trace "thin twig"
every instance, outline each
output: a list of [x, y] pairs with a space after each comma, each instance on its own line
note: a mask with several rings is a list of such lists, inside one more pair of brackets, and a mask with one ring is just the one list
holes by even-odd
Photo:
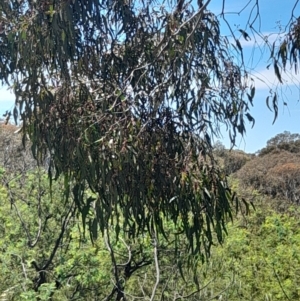
[[160, 272], [158, 256], [157, 247], [157, 234], [155, 229], [154, 232], [154, 240], [153, 244], [154, 246], [153, 250], [154, 254], [155, 267], [156, 271], [156, 281], [154, 287], [152, 291], [152, 295], [151, 296], [150, 301], [153, 301], [156, 293], [156, 291], [160, 281]]
[[47, 269], [52, 262], [53, 259], [59, 246], [62, 239], [64, 235], [64, 233], [70, 220], [70, 219], [73, 215], [76, 209], [75, 204], [75, 202], [73, 201], [64, 219], [59, 237], [57, 239], [54, 247], [47, 262], [44, 265], [41, 270], [47, 270]]
[[279, 277], [274, 267], [274, 264], [272, 264], [272, 267], [277, 280], [279, 284], [281, 289], [287, 300], [291, 300], [290, 299], [286, 293], [283, 287]]

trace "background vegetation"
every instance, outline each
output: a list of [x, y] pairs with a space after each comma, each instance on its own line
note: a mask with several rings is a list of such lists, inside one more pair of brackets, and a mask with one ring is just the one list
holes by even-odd
[[[166, 224], [166, 236], [156, 248], [150, 235], [142, 235], [134, 239], [129, 239], [121, 235], [117, 241], [114, 229], [109, 229], [104, 237], [89, 237], [90, 232], [83, 229], [82, 213], [76, 211], [73, 200], [66, 205], [62, 181], [55, 181], [50, 189], [45, 167], [35, 165], [27, 151], [20, 147], [21, 139], [14, 126], [1, 124], [1, 141], [11, 141], [9, 163], [2, 161], [0, 199], [1, 204], [0, 241], [1, 248], [0, 257], [1, 268], [0, 279], [0, 300], [105, 300], [114, 293], [115, 285], [114, 281], [115, 273], [111, 260], [112, 255], [119, 271], [119, 279], [128, 300], [150, 300], [156, 283], [156, 275], [157, 263], [152, 252], [158, 252], [160, 277], [153, 300], [288, 300], [299, 300], [300, 271], [300, 227], [299, 223], [300, 209], [294, 196], [298, 195], [297, 185], [286, 187], [292, 180], [296, 181], [297, 175], [293, 179], [289, 168], [297, 172], [297, 154], [298, 136], [285, 132], [269, 140], [265, 148], [254, 155], [246, 154], [239, 151], [225, 149], [220, 143], [216, 143], [215, 152], [219, 160], [230, 177], [231, 185], [241, 198], [252, 200], [256, 210], [252, 209], [250, 217], [245, 215], [245, 206], [228, 226], [228, 235], [222, 245], [212, 247], [208, 262], [204, 257], [190, 256], [184, 251], [188, 244], [183, 237], [177, 247], [176, 257], [171, 242], [174, 230], [172, 224]], [[11, 164], [16, 158], [24, 158], [26, 168]], [[275, 170], [279, 171], [261, 174], [260, 170]], [[92, 192], [87, 192], [87, 198], [93, 196]], [[270, 186], [271, 181], [276, 181], [276, 185]], [[86, 214], [93, 215], [93, 211], [89, 210]], [[190, 268], [191, 260], [195, 268]], [[92, 227], [92, 223], [85, 227]]]

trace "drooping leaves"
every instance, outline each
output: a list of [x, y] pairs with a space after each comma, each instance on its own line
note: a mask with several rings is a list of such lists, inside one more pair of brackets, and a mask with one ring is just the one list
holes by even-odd
[[281, 74], [278, 64], [278, 63], [276, 59], [274, 62], [274, 70], [275, 74], [281, 84], [282, 82], [283, 84]]
[[245, 40], [247, 41], [251, 40], [251, 39], [248, 33], [245, 31], [241, 29], [238, 30], [242, 33], [242, 34]]
[[295, 73], [298, 73], [298, 68], [300, 53], [300, 19], [296, 18], [293, 22], [291, 22], [289, 30], [287, 34], [286, 33], [286, 37], [281, 44], [278, 51], [278, 56], [281, 60], [284, 67], [285, 67], [288, 60], [291, 64], [291, 66], [294, 66]]
[[[219, 133], [221, 125], [226, 125], [230, 130], [231, 140], [234, 145], [236, 135], [245, 133], [244, 117], [255, 123], [248, 111], [248, 101], [243, 100], [247, 94], [251, 103], [255, 93], [253, 86], [249, 92], [246, 84], [243, 80], [245, 73], [242, 66], [233, 59], [228, 40], [221, 36], [218, 20], [207, 8], [209, 1], [196, 7], [186, 3], [180, 10], [174, 9], [178, 4], [170, 2], [168, 9], [161, 5], [158, 10], [156, 2], [98, 1], [53, 1], [4, 1], [0, 3], [0, 8], [4, 29], [0, 34], [0, 79], [11, 84], [16, 95], [16, 106], [22, 119], [24, 133], [30, 137], [35, 158], [40, 161], [47, 155], [51, 157], [49, 168], [50, 179], [68, 175], [69, 184], [64, 188], [73, 192], [75, 202], [82, 215], [84, 228], [89, 225], [92, 238], [97, 238], [97, 227], [94, 217], [89, 221], [89, 210], [95, 210], [97, 223], [102, 233], [109, 227], [115, 227], [118, 236], [120, 229], [134, 238], [146, 231], [151, 233], [155, 230], [164, 235], [164, 224], [167, 219], [182, 228], [188, 240], [191, 253], [198, 253], [203, 245], [208, 251], [213, 239], [212, 231], [216, 231], [218, 240], [222, 241], [226, 218], [231, 216], [231, 194], [224, 176], [215, 164], [210, 141]], [[95, 195], [92, 200], [83, 198], [86, 189], [90, 189]], [[243, 51], [240, 42], [236, 39], [238, 56]]]

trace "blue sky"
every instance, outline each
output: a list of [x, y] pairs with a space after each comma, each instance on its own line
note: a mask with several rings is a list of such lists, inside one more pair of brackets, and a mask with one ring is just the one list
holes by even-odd
[[[238, 0], [226, 0], [225, 7], [226, 17], [231, 25], [237, 36], [240, 37], [238, 29], [246, 30], [251, 37], [251, 41], [245, 41], [242, 37], [240, 40], [243, 48], [246, 65], [252, 69], [252, 76], [255, 81], [256, 93], [254, 101], [254, 107], [251, 108], [251, 113], [255, 120], [255, 125], [252, 129], [250, 123], [247, 127], [247, 131], [246, 136], [237, 138], [237, 147], [249, 153], [253, 153], [265, 146], [267, 140], [284, 131], [289, 131], [293, 133], [300, 133], [300, 74], [295, 74], [292, 72], [283, 76], [283, 85], [279, 84], [272, 67], [268, 70], [266, 67], [270, 62], [268, 61], [270, 54], [267, 49], [262, 47], [262, 40], [257, 36], [251, 35], [251, 31], [246, 26], [250, 11], [256, 2], [252, 0], [248, 7], [240, 15], [229, 13], [241, 10], [248, 1]], [[260, 20], [260, 31], [272, 41], [279, 37], [277, 33], [286, 26], [291, 17], [292, 10], [296, 1], [294, 0], [259, 0], [259, 11], [261, 19], [256, 21], [254, 27], [258, 28]], [[277, 121], [273, 124], [274, 113], [269, 110], [266, 105], [266, 98], [269, 94], [270, 89], [275, 89], [273, 88], [280, 87], [279, 111]], [[219, 14], [222, 8], [222, 0], [212, 0], [209, 8]], [[224, 128], [222, 140], [226, 147], [230, 147], [230, 143], [228, 136]], [[300, 16], [300, 5], [299, 3], [294, 12], [295, 16]], [[230, 34], [225, 25], [222, 25], [223, 34]], [[256, 14], [254, 9], [252, 20]], [[283, 102], [288, 104], [286, 107]], [[288, 65], [288, 72], [290, 72]]]
[[[252, 70], [252, 75], [255, 80], [256, 93], [254, 101], [254, 106], [251, 110], [251, 114], [256, 119], [255, 126], [251, 129], [250, 123], [247, 127], [247, 131], [246, 136], [237, 138], [237, 147], [249, 153], [253, 153], [265, 146], [267, 140], [284, 131], [289, 131], [293, 133], [300, 133], [300, 75], [291, 74], [284, 76], [284, 83], [281, 87], [281, 98], [279, 104], [279, 112], [277, 121], [272, 125], [274, 115], [269, 110], [266, 105], [266, 98], [269, 94], [270, 88], [274, 88], [279, 84], [272, 69], [268, 70], [267, 69], [269, 55], [267, 50], [261, 47], [261, 42], [259, 37], [252, 37], [251, 41], [246, 41], [242, 38], [240, 39], [243, 49], [246, 63]], [[291, 12], [296, 0], [260, 0], [259, 10], [261, 18], [261, 26], [260, 30], [270, 41], [274, 40], [278, 36], [272, 33], [280, 31], [280, 26], [284, 29], [291, 16]], [[246, 29], [245, 24], [248, 19], [250, 10], [253, 6], [255, 2], [254, 0], [250, 3], [248, 8], [244, 10], [241, 14], [231, 14], [231, 12], [236, 12], [242, 9], [245, 4], [249, 0], [226, 0], [225, 7], [226, 17], [237, 35], [240, 36], [238, 29]], [[14, 100], [14, 95], [3, 86], [0, 90], [0, 114], [2, 115], [5, 111], [13, 108]], [[217, 14], [221, 12], [222, 4], [222, 0], [212, 0], [208, 8]], [[224, 128], [222, 140], [226, 147], [230, 147], [228, 136]], [[294, 12], [296, 16], [300, 16], [300, 3]], [[222, 25], [222, 30], [224, 34], [230, 34], [225, 25]], [[283, 101], [287, 102], [288, 106], [283, 106]], [[259, 24], [257, 20], [256, 28]], [[249, 28], [247, 31], [250, 34]]]

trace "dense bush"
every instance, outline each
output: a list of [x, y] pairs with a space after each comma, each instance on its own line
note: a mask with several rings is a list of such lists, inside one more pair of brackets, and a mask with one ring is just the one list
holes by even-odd
[[267, 146], [262, 149], [258, 152], [259, 156], [263, 156], [277, 151], [284, 150], [293, 153], [300, 153], [300, 135], [298, 134], [291, 134], [290, 132], [286, 131], [284, 132], [279, 134], [267, 141]]
[[299, 208], [290, 207], [288, 211], [284, 214], [279, 214], [269, 208], [264, 200], [246, 222], [235, 223], [229, 230], [229, 236], [223, 247], [217, 249], [212, 260], [223, 260], [218, 272], [219, 278], [214, 285], [222, 285], [225, 290], [222, 296], [222, 300], [230, 301], [241, 300], [258, 301], [273, 300], [299, 300], [300, 296], [298, 288], [300, 283], [299, 271], [300, 263], [299, 249], [300, 245]]
[[227, 152], [224, 157], [224, 170], [227, 175], [231, 174], [241, 169], [249, 160], [249, 155], [248, 155], [241, 151], [231, 150], [233, 151], [227, 151]]
[[0, 166], [6, 169], [6, 172], [25, 172], [28, 170], [37, 166], [36, 162], [32, 156], [30, 146], [27, 141], [25, 148], [22, 141], [22, 136], [20, 132], [20, 128], [14, 125], [10, 124], [6, 124], [0, 121]]
[[[156, 282], [156, 265], [153, 256], [153, 242], [149, 236], [142, 236], [134, 242], [126, 239], [121, 235], [118, 242], [112, 231], [103, 238], [91, 240], [84, 237], [81, 222], [81, 215], [73, 214], [66, 224], [63, 238], [59, 243], [51, 264], [43, 271], [36, 268], [45, 265], [54, 249], [64, 222], [63, 217], [68, 209], [57, 181], [50, 196], [46, 174], [36, 171], [10, 182], [8, 188], [0, 185], [0, 204], [2, 209], [0, 215], [0, 260], [1, 264], [0, 283], [0, 301], [5, 300], [11, 297], [15, 300], [51, 300], [55, 301], [80, 300], [102, 300], [113, 292], [115, 284], [112, 280], [115, 272], [111, 264], [110, 244], [114, 246], [113, 256], [121, 273], [120, 284], [126, 287], [126, 300], [149, 300]], [[241, 216], [228, 227], [228, 235], [222, 246], [214, 246], [209, 262], [186, 256], [180, 250], [186, 247], [184, 240], [180, 242], [178, 257], [174, 257], [168, 240], [173, 239], [171, 224], [166, 235], [168, 239], [161, 239], [157, 250], [159, 258], [160, 281], [157, 287], [157, 300], [171, 301], [184, 299], [189, 301], [210, 300], [236, 301], [243, 300], [256, 300], [260, 301], [271, 300], [283, 301], [287, 299], [296, 300], [300, 298], [298, 289], [300, 282], [299, 270], [300, 266], [300, 257], [298, 253], [300, 246], [300, 227], [299, 223], [300, 211], [298, 207], [291, 207], [282, 215], [271, 209], [265, 198], [256, 202], [256, 209], [249, 217]], [[192, 260], [198, 269], [193, 270], [187, 269], [186, 262]], [[40, 220], [43, 226], [35, 245], [33, 245], [40, 226]], [[176, 267], [179, 260], [185, 279], [181, 275]], [[194, 282], [195, 272], [201, 282]], [[6, 177], [2, 168], [2, 183]], [[235, 182], [235, 189], [241, 190]]]
[[259, 156], [246, 163], [236, 174], [236, 175], [245, 186], [250, 186], [259, 191], [272, 197], [287, 199], [294, 202], [298, 202], [300, 196], [299, 185], [300, 166], [299, 162], [300, 158], [299, 154], [292, 153], [288, 151], [277, 149], [263, 156]]
[[[187, 241], [183, 239], [178, 241], [176, 253], [170, 243], [182, 229], [173, 227], [172, 223], [166, 222], [166, 230], [165, 237], [160, 237], [159, 244], [155, 246], [150, 235], [142, 234], [133, 240], [127, 238], [123, 231], [119, 231], [119, 239], [117, 240], [112, 223], [108, 228], [104, 236], [100, 238], [88, 236], [89, 231], [93, 232], [94, 224], [86, 224], [85, 232], [82, 223], [83, 216], [74, 209], [74, 202], [67, 202], [62, 187], [67, 184], [62, 181], [55, 181], [51, 190], [44, 169], [29, 171], [25, 174], [19, 173], [14, 179], [1, 168], [0, 185], [0, 263], [1, 267], [0, 280], [0, 301], [4, 301], [9, 297], [19, 300], [50, 300], [54, 301], [81, 300], [104, 300], [108, 296], [113, 295], [116, 289], [116, 285], [120, 285], [126, 292], [126, 300], [145, 300], [150, 299], [154, 288], [157, 296], [164, 296], [164, 300], [168, 301], [190, 295], [187, 300], [196, 301], [201, 298], [203, 284], [196, 281], [196, 276], [202, 276], [201, 267], [204, 259], [200, 254], [189, 256], [183, 252], [187, 246]], [[218, 296], [219, 291], [205, 293], [207, 297]], [[85, 214], [92, 216], [98, 213], [89, 209]], [[120, 283], [116, 284], [113, 280], [117, 272]], [[91, 199], [93, 195], [90, 191], [86, 198]], [[193, 218], [191, 214], [189, 223], [193, 223]], [[156, 283], [158, 275], [160, 280], [156, 287]], [[186, 268], [192, 264], [194, 269]], [[114, 297], [108, 300], [119, 300]], [[185, 279], [181, 278], [184, 273]]]

